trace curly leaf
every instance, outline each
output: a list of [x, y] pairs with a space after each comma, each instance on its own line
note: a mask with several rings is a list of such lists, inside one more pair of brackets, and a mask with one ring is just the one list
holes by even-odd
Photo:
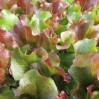
[[48, 27], [47, 23], [45, 21], [51, 17], [52, 16], [50, 12], [46, 11], [42, 11], [38, 13], [37, 13], [34, 15], [33, 16], [30, 22], [30, 26], [31, 26], [33, 31], [35, 34], [33, 35], [38, 35], [42, 30]]
[[36, 54], [34, 53], [33, 53], [29, 55], [27, 55], [23, 54], [19, 48], [15, 49], [15, 50], [11, 59], [11, 65], [10, 70], [11, 68], [11, 73], [15, 80], [20, 80], [20, 79], [23, 75], [24, 73], [30, 69], [30, 65], [34, 62], [38, 61], [38, 58]]

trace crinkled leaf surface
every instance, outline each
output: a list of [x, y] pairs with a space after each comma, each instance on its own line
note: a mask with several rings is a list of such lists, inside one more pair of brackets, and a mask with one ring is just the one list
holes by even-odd
[[25, 73], [25, 74], [21, 79], [19, 83], [20, 86], [19, 87], [17, 90], [20, 90], [21, 94], [28, 94], [32, 96], [33, 97], [35, 97], [32, 99], [55, 99], [56, 95], [57, 97], [58, 92], [57, 88], [54, 82], [51, 78], [47, 78], [40, 75], [37, 71], [33, 70], [31, 70]]
[[20, 79], [23, 75], [24, 73], [30, 69], [30, 65], [34, 62], [38, 61], [38, 58], [36, 54], [35, 53], [28, 55], [25, 54], [21, 52], [22, 51], [18, 48], [16, 48], [13, 53], [13, 55], [11, 59], [11, 65], [10, 70], [11, 68], [11, 73], [15, 80], [20, 80]]
[[[0, 93], [1, 99], [15, 99], [13, 98], [20, 99], [68, 99], [91, 99], [95, 98], [98, 99], [99, 83], [99, 36], [99, 0], [0, 0]], [[15, 93], [12, 95], [13, 91]]]
[[[70, 68], [69, 71], [70, 75], [72, 75], [72, 76], [77, 83], [77, 86], [74, 90], [74, 94], [78, 95], [76, 97], [79, 97], [79, 94], [80, 96], [81, 97], [81, 95], [78, 93], [81, 92], [83, 93], [82, 95], [83, 98], [80, 99], [83, 99], [84, 97], [83, 95], [85, 92], [82, 88], [81, 90], [82, 86], [83, 88], [92, 84], [92, 82], [95, 86], [99, 86], [99, 80], [98, 82], [97, 72], [99, 67], [98, 66], [99, 62], [98, 61], [99, 57], [99, 53], [94, 53], [96, 54], [92, 53], [94, 54], [79, 55], [75, 58], [73, 64]], [[78, 98], [76, 98], [78, 99], [80, 98]]]
[[42, 12], [38, 12], [34, 15], [33, 16], [30, 22], [30, 26], [32, 27], [34, 34], [34, 35], [38, 35], [42, 30], [48, 27], [48, 25], [44, 22], [52, 16], [50, 12], [46, 11], [40, 11]]

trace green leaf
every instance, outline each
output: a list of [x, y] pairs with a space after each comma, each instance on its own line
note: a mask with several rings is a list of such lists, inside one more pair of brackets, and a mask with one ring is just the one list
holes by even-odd
[[[77, 84], [73, 90], [73, 93], [77, 95], [75, 95], [76, 97], [76, 99], [87, 99], [84, 97], [88, 97], [84, 94], [87, 94], [87, 90], [85, 90], [86, 88], [87, 87], [92, 84], [98, 87], [99, 86], [99, 82], [97, 78], [98, 59], [99, 55], [98, 53], [94, 53], [96, 54], [92, 54], [80, 55], [76, 56], [76, 57], [73, 62], [73, 64], [69, 69], [68, 71], [69, 73], [73, 78]], [[77, 98], [78, 97], [80, 98]]]
[[[63, 65], [64, 67], [66, 67], [66, 68], [70, 68], [70, 66], [71, 66], [75, 57], [75, 54], [74, 53], [62, 53], [62, 54], [59, 54], [60, 60], [62, 66]], [[66, 65], [66, 66], [65, 65]]]
[[10, 31], [13, 27], [19, 20], [17, 16], [11, 13], [10, 11], [6, 10], [2, 10], [1, 13], [2, 13], [2, 17], [0, 19], [0, 24], [3, 29]]
[[50, 52], [49, 55], [50, 60], [51, 58], [52, 64], [54, 67], [58, 67], [60, 64], [60, 60], [59, 56], [55, 53], [54, 52]]
[[41, 20], [45, 21], [51, 17], [52, 17], [51, 13], [47, 11], [42, 11], [38, 14], [38, 18]]
[[64, 17], [63, 17], [61, 21], [60, 19], [60, 24], [63, 25], [67, 25], [68, 23], [68, 19]]
[[33, 70], [31, 70], [27, 72], [21, 79], [19, 83], [20, 86], [19, 87], [17, 90], [20, 90], [21, 94], [25, 94], [29, 95], [33, 97], [33, 99], [56, 99], [54, 98], [58, 95], [58, 91], [56, 86], [54, 82], [51, 78], [47, 78], [40, 75], [37, 71]]
[[98, 99], [99, 97], [99, 92], [97, 91], [95, 91], [94, 94], [94, 99]]
[[78, 21], [80, 19], [81, 13], [79, 12], [73, 12], [68, 15], [68, 20], [72, 23], [73, 20]]
[[70, 14], [72, 12], [81, 12], [81, 9], [79, 5], [77, 4], [71, 4], [68, 9], [69, 12], [70, 10]]
[[15, 97], [13, 91], [8, 87], [3, 87], [1, 88], [0, 89], [0, 99], [15, 99]]
[[37, 55], [33, 53], [34, 54], [27, 55], [23, 54], [19, 48], [16, 48], [13, 53], [13, 55], [11, 59], [11, 65], [10, 70], [11, 68], [12, 76], [13, 76], [15, 80], [20, 80], [20, 79], [23, 75], [24, 73], [30, 69], [30, 65], [35, 62], [39, 60], [38, 59]]
[[61, 33], [61, 38], [63, 42], [67, 41], [70, 37], [70, 31], [66, 31]]
[[74, 20], [78, 21], [80, 19], [81, 15], [81, 7], [79, 5], [75, 4], [69, 4], [71, 5], [66, 8], [68, 12], [67, 20], [68, 18], [69, 22], [73, 23], [71, 22]]
[[85, 15], [86, 19], [90, 20], [94, 20], [95, 21], [97, 14], [97, 8], [94, 8], [93, 11], [85, 13]]
[[[82, 67], [72, 66], [69, 70], [69, 72], [75, 80], [75, 81], [80, 82], [80, 84], [84, 85], [85, 84], [90, 84], [93, 78], [92, 77], [91, 71], [90, 71], [88, 67], [84, 67], [80, 68]], [[79, 74], [79, 75], [78, 76], [78, 74]]]
[[20, 80], [20, 79], [27, 70], [29, 70], [29, 67], [27, 63], [23, 60], [17, 59], [17, 60], [13, 58], [15, 57], [12, 57], [11, 61], [11, 65], [10, 69], [11, 67], [12, 76], [13, 76], [15, 80]]
[[66, 29], [67, 27], [63, 25], [59, 24], [56, 28], [56, 33], [58, 33], [58, 34], [62, 32], [66, 31]]
[[48, 25], [45, 21], [51, 17], [52, 17], [51, 13], [47, 11], [42, 11], [39, 13], [34, 14], [29, 24], [32, 28], [34, 35], [38, 35], [42, 30], [48, 27]]
[[86, 39], [88, 38], [81, 40], [75, 43], [74, 45], [75, 53], [78, 54], [83, 54], [95, 52], [98, 52], [98, 49], [96, 47], [96, 40], [94, 39]]
[[28, 45], [26, 45], [22, 47], [21, 48], [22, 53], [26, 54], [28, 52], [30, 45], [26, 44]]
[[70, 3], [70, 4], [75, 0], [65, 0], [65, 1]]

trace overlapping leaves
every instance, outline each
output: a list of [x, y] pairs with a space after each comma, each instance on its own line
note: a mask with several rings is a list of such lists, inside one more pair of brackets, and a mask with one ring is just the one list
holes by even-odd
[[[79, 89], [83, 87], [84, 88], [85, 86], [85, 88], [91, 84], [93, 84], [93, 85], [98, 87], [99, 85], [98, 74], [98, 70], [99, 66], [98, 68], [99, 61], [98, 63], [99, 53], [95, 53], [93, 54], [79, 55], [75, 58], [72, 66], [70, 67], [69, 72], [73, 77], [77, 83], [77, 86], [74, 91], [75, 95], [77, 95], [76, 97], [79, 97], [79, 98], [76, 98], [79, 99], [80, 97], [81, 99], [83, 99], [85, 96], [83, 96], [83, 95], [84, 93], [85, 95], [85, 91], [83, 89]], [[78, 92], [82, 92], [82, 98], [78, 95], [81, 93]], [[79, 74], [81, 76], [78, 76], [78, 72]]]
[[[79, 99], [98, 99], [99, 93], [99, 61], [98, 63], [99, 57], [99, 28], [98, 30], [99, 24], [99, 9], [98, 0], [0, 0], [0, 98], [5, 99], [24, 99], [22, 98], [31, 99], [74, 99], [72, 98]], [[78, 87], [73, 87], [76, 86]]]
[[[54, 98], [58, 95], [58, 91], [56, 86], [54, 82], [51, 78], [47, 78], [40, 75], [37, 71], [33, 70], [31, 70], [27, 72], [21, 79], [19, 83], [19, 86], [17, 90], [15, 91], [20, 91], [19, 95], [20, 93], [21, 95], [24, 94], [28, 94], [31, 98], [36, 99], [40, 99], [38, 98], [43, 99], [56, 99]], [[24, 98], [26, 97], [24, 96], [23, 96]]]

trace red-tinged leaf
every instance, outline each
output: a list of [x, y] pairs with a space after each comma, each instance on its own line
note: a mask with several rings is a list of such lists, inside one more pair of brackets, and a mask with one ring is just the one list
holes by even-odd
[[37, 40], [38, 42], [38, 36], [34, 36], [32, 33], [32, 31], [31, 27], [27, 26], [26, 21], [25, 23], [26, 19], [24, 18], [20, 19], [20, 20], [14, 27], [12, 33], [13, 31], [13, 33], [17, 38], [17, 40], [18, 38], [21, 44], [24, 42], [24, 43], [28, 42], [29, 43], [34, 42], [34, 44]]
[[[99, 87], [99, 82], [97, 76], [97, 70], [99, 67], [99, 60], [98, 62], [99, 58], [99, 53], [94, 53], [90, 54], [78, 55], [73, 62], [73, 65], [70, 67], [68, 72], [69, 72], [72, 77], [73, 77], [77, 84], [78, 85], [74, 88], [73, 93], [74, 95], [75, 93], [75, 98], [80, 99], [85, 99], [86, 96], [84, 94], [86, 93], [87, 95], [87, 91], [85, 89], [86, 87], [92, 84], [96, 87]], [[91, 96], [92, 97], [92, 92], [89, 86], [89, 89], [87, 88]], [[89, 97], [88, 95], [87, 97]], [[92, 99], [94, 98], [90, 98]]]
[[50, 58], [49, 58], [44, 62], [46, 62], [48, 66], [52, 69], [54, 69], [53, 64], [52, 66], [52, 62]]
[[13, 28], [13, 30], [11, 31], [13, 35], [14, 33], [15, 37], [18, 37], [21, 43], [24, 39], [23, 40], [24, 28], [20, 20]]
[[0, 85], [1, 87], [5, 79], [5, 73], [4, 69], [0, 68]]
[[1, 49], [5, 48], [5, 45], [0, 42], [0, 49]]
[[94, 22], [88, 21], [87, 20], [83, 18], [78, 22], [76, 23], [74, 22], [71, 27], [73, 31], [72, 33], [73, 33], [75, 40], [76, 43], [77, 41], [83, 39], [85, 34], [89, 28], [92, 24]]
[[32, 30], [29, 26], [25, 26], [25, 32], [24, 36], [26, 40], [26, 41], [30, 42], [34, 42], [35, 43], [36, 41], [36, 44], [39, 38], [38, 34], [37, 36], [36, 36], [32, 34]]
[[64, 2], [62, 1], [64, 0], [53, 0], [52, 3], [52, 7], [51, 5], [50, 10], [52, 14], [52, 18], [48, 20], [48, 25], [49, 23], [50, 27], [55, 28], [57, 28], [55, 27], [59, 24], [59, 20], [61, 20], [63, 12], [66, 6]]
[[97, 78], [99, 82], [99, 69], [97, 69]]
[[[49, 65], [51, 69], [54, 69], [54, 67], [59, 67], [60, 63], [60, 59], [58, 55], [54, 52], [51, 52], [47, 53], [46, 51], [45, 56], [46, 54], [46, 60], [43, 62], [46, 62], [48, 65], [48, 67]], [[42, 56], [44, 55], [43, 53]]]
[[49, 42], [56, 45], [58, 43], [58, 39], [57, 36], [54, 32], [52, 28], [48, 28], [44, 30], [43, 31], [43, 32], [45, 35], [49, 40]]
[[51, 43], [56, 45], [58, 42], [58, 38], [56, 37], [50, 37], [49, 39]]
[[72, 24], [72, 28], [74, 32], [73, 31], [74, 35], [73, 33], [75, 40], [76, 41], [81, 40], [84, 36], [84, 32], [85, 34], [84, 29], [85, 28], [87, 21], [84, 19], [80, 20], [80, 22], [76, 23], [74, 23]]
[[52, 61], [49, 57], [45, 62], [46, 62], [48, 66], [51, 70], [51, 71], [55, 71], [55, 74], [60, 75], [62, 76], [65, 82], [69, 83], [70, 81], [69, 80], [71, 79], [69, 79], [67, 74], [66, 73], [62, 68], [55, 66], [54, 67]]
[[91, 7], [96, 5], [98, 0], [75, 0], [77, 2], [78, 1], [80, 3], [82, 10], [83, 11], [87, 10]]
[[56, 97], [56, 99], [68, 99], [68, 98], [67, 94], [63, 91], [62, 91], [59, 96]]
[[47, 60], [49, 56], [48, 57], [48, 53], [44, 48], [40, 47], [35, 49], [34, 50], [32, 53], [37, 53], [38, 56], [42, 57], [42, 61], [46, 61]]
[[46, 62], [51, 69], [56, 71], [57, 76], [58, 75], [61, 75], [63, 77], [64, 81], [69, 83], [70, 78], [69, 80], [68, 77], [68, 76], [64, 70], [60, 67], [59, 68], [60, 63], [60, 59], [58, 55], [56, 53], [52, 52], [50, 52], [49, 55], [49, 57], [46, 61]]
[[71, 44], [67, 43], [64, 45], [56, 45], [56, 47], [58, 50], [62, 50], [67, 49], [71, 46], [69, 45]]
[[27, 14], [33, 13], [34, 9], [33, 5], [31, 4], [31, 0], [17, 0], [17, 5], [23, 9], [26, 15]]
[[[99, 60], [98, 62], [99, 57], [99, 53], [95, 53], [97, 54], [93, 54], [91, 58], [93, 63], [94, 63], [91, 69], [91, 70], [93, 74], [97, 74], [98, 73], [99, 65]], [[98, 79], [98, 78], [97, 77], [97, 79]]]
[[59, 17], [58, 19], [57, 15], [54, 15], [51, 19], [47, 20], [47, 22], [51, 28], [54, 28], [52, 29], [56, 28], [59, 23]]
[[45, 11], [51, 10], [50, 9], [52, 5], [52, 3], [49, 3], [45, 1], [46, 2], [42, 2], [40, 5], [41, 8]]
[[47, 53], [47, 51], [46, 50], [42, 48], [37, 48], [39, 49], [35, 49], [33, 53], [37, 53], [38, 55], [42, 57], [42, 61], [40, 65], [42, 67], [37, 66], [40, 67], [37, 69], [41, 71], [39, 72], [43, 72], [41, 73], [46, 72], [42, 69], [46, 68], [47, 70], [45, 71], [49, 70], [47, 71], [51, 71], [50, 72], [53, 76], [54, 74], [59, 75], [63, 77], [64, 81], [69, 83], [69, 79], [70, 80], [68, 76], [63, 69], [59, 67], [60, 63], [60, 59], [58, 55], [56, 53], [52, 52]]
[[55, 69], [57, 73], [57, 74], [61, 75], [64, 79], [65, 82], [69, 83], [70, 81], [70, 79], [69, 79], [67, 74], [66, 73], [63, 69], [59, 67], [55, 67]]
[[92, 90], [94, 86], [95, 85], [91, 85], [87, 87], [87, 90], [90, 95], [90, 99], [94, 99], [94, 95], [92, 91]]
[[[99, 57], [99, 53], [93, 53], [91, 54], [79, 55], [74, 59], [73, 64], [75, 66], [79, 66], [77, 67], [81, 66], [79, 67], [85, 67], [86, 65], [86, 67], [91, 69], [92, 74], [97, 74], [97, 70], [99, 67], [99, 60], [98, 62]], [[85, 62], [85, 60], [86, 60], [86, 61]]]
[[54, 14], [58, 14], [61, 18], [61, 15], [65, 7], [65, 6], [62, 0], [53, 0], [52, 5], [51, 12]]
[[25, 24], [23, 33], [22, 37], [28, 42], [35, 42], [35, 41], [34, 37], [32, 33], [32, 29], [28, 26], [26, 26]]
[[[90, 27], [89, 31], [86, 33], [85, 37], [90, 38], [95, 38], [97, 42], [98, 43], [99, 43], [99, 33], [98, 35], [99, 31], [99, 25], [95, 25], [91, 27]], [[98, 45], [99, 44], [97, 44], [97, 45]]]
[[9, 66], [8, 64], [9, 64], [10, 59], [11, 55], [9, 51], [3, 47], [2, 46], [0, 43], [1, 48], [0, 46], [0, 68], [5, 68]]
[[6, 30], [1, 30], [0, 28], [0, 42], [4, 44], [8, 47], [10, 48], [14, 48], [18, 46], [18, 45], [14, 37], [11, 33], [4, 31]]
[[51, 59], [52, 65], [55, 67], [59, 67], [60, 63], [60, 57], [54, 52], [50, 52], [49, 55], [49, 59]]
[[60, 75], [66, 83], [69, 83], [71, 79], [69, 75], [60, 67], [55, 67], [52, 65], [52, 61], [49, 59], [45, 60], [47, 61], [41, 63], [41, 64], [37, 66], [35, 65], [33, 68], [35, 68], [35, 66], [37, 67], [36, 71], [38, 69], [41, 74], [49, 76], [50, 74], [50, 76], [53, 75]]
[[15, 4], [15, 0], [0, 0], [0, 10], [5, 9], [11, 9], [11, 7]]
[[27, 22], [28, 20], [26, 16], [23, 16], [20, 18], [20, 22], [16, 24], [15, 28], [14, 31], [15, 29], [15, 34], [18, 34], [19, 38], [23, 40], [24, 43], [24, 39], [26, 42], [34, 42], [38, 41], [38, 34], [36, 37], [34, 34], [31, 27], [29, 26], [28, 26]]
[[[94, 86], [99, 86], [99, 80], [98, 82], [97, 72], [99, 68], [99, 60], [98, 62], [99, 58], [99, 53], [91, 53], [93, 54], [89, 54], [79, 55], [74, 59], [73, 64], [70, 68], [69, 71], [70, 75], [78, 82], [81, 84], [79, 85], [84, 85], [86, 81], [87, 86], [91, 84], [92, 83], [96, 85]], [[95, 83], [93, 79], [93, 77], [95, 79]], [[78, 74], [79, 72], [80, 76]]]
[[[39, 37], [38, 41], [39, 39], [38, 44], [38, 46], [41, 46], [47, 50], [51, 50], [53, 45], [54, 49], [55, 47], [55, 46], [58, 42], [58, 40], [56, 36], [54, 36], [53, 31], [49, 28], [46, 29], [40, 33]], [[49, 45], [49, 46], [48, 47], [48, 45]]]

